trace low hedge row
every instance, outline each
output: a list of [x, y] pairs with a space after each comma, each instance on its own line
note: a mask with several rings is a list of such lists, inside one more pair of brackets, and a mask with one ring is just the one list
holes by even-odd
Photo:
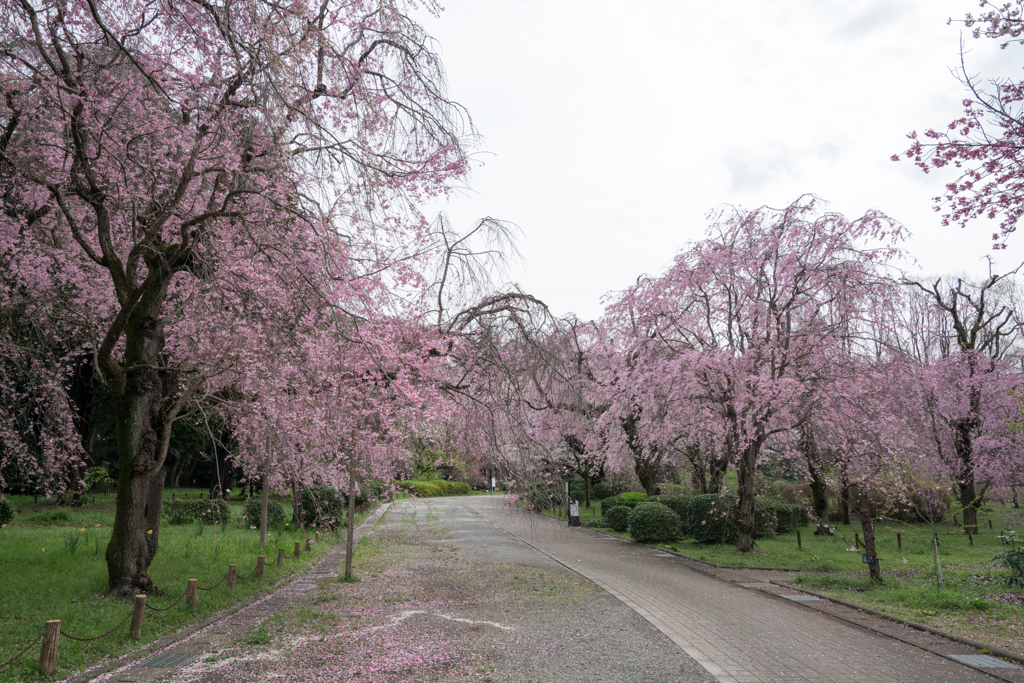
[[[732, 495], [706, 494], [669, 494], [647, 497], [641, 493], [627, 493], [601, 500], [601, 507], [607, 526], [618, 531], [626, 531], [626, 523], [622, 521], [623, 512], [612, 514], [619, 506], [628, 511], [634, 509], [642, 503], [659, 503], [675, 514], [679, 519], [678, 535], [688, 535], [703, 543], [726, 543], [735, 542], [738, 536], [736, 496]], [[790, 532], [795, 528], [809, 524], [809, 514], [803, 506], [772, 498], [757, 498], [755, 505], [755, 538]]]
[[422, 481], [411, 481], [398, 481], [394, 482], [397, 487], [417, 497], [435, 497], [461, 495], [468, 495], [472, 492], [468, 483], [444, 480]]
[[201, 522], [208, 524], [226, 523], [230, 518], [231, 514], [227, 501], [220, 499], [199, 499], [178, 498], [163, 502], [162, 514], [168, 524], [179, 525]]

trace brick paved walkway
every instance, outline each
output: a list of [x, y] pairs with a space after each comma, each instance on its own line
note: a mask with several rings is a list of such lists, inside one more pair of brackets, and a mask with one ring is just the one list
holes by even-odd
[[[798, 592], [774, 588], [763, 592], [696, 571], [680, 557], [581, 528], [571, 529], [557, 520], [510, 510], [499, 497], [479, 496], [464, 500], [466, 505], [507, 532], [519, 538], [596, 583], [637, 611], [722, 682], [789, 681], [974, 681], [1023, 680], [1016, 668], [1007, 679], [1002, 676], [1006, 669], [991, 669], [1000, 678], [915, 646], [838, 619], [828, 613], [780, 596]], [[970, 648], [944, 640], [948, 651], [941, 654], [982, 654]]]

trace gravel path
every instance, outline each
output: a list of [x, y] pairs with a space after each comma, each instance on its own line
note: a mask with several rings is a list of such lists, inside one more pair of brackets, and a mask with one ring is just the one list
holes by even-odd
[[474, 681], [629, 682], [714, 681], [713, 677], [642, 617], [605, 591], [498, 528], [458, 499], [403, 501], [393, 505], [360, 546], [355, 560], [360, 582], [321, 581], [283, 612], [267, 616], [253, 631], [182, 668], [167, 671], [159, 678], [176, 682], [267, 681]]

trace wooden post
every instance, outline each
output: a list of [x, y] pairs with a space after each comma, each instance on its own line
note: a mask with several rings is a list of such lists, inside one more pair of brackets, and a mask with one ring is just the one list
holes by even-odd
[[994, 527], [993, 526], [993, 523], [991, 519], [990, 519], [987, 521], [991, 531]]
[[257, 563], [255, 572], [255, 576], [257, 579], [262, 578], [264, 571], [266, 557], [260, 554], [257, 559]]
[[954, 525], [959, 526], [960, 526], [959, 522], [957, 519], [956, 515], [953, 515], [953, 519]]
[[315, 540], [318, 544], [321, 540], [321, 534], [319, 530], [315, 532]]
[[301, 553], [300, 548], [300, 542], [296, 541], [295, 544], [293, 554], [294, 552], [294, 556], [297, 560], [299, 558]]
[[52, 675], [56, 672], [59, 656], [58, 648], [60, 632], [61, 620], [51, 620], [46, 622], [43, 636], [39, 662], [39, 669], [45, 675]]
[[901, 533], [897, 532], [897, 537], [898, 549], [902, 549], [902, 542]]
[[855, 533], [855, 547], [860, 548], [861, 546], [860, 538], [858, 533]]
[[312, 548], [312, 539], [308, 537], [305, 540], [305, 549], [308, 553]]
[[235, 588], [237, 577], [237, 564], [231, 564], [229, 565], [227, 581], [229, 591], [233, 592]]
[[130, 625], [130, 635], [133, 640], [140, 640], [147, 595], [143, 594], [139, 594], [134, 597], [134, 602]]
[[285, 549], [279, 547], [276, 563], [278, 567], [283, 566], [285, 554]]
[[186, 602], [189, 607], [193, 609], [197, 608], [199, 603], [198, 598], [198, 579], [189, 579], [187, 584], [186, 597]]
[[799, 529], [796, 532], [797, 542], [798, 546], [798, 550], [802, 550], [802, 548], [801, 533]]
[[969, 545], [973, 547], [973, 535], [969, 530], [967, 534], [969, 541]]

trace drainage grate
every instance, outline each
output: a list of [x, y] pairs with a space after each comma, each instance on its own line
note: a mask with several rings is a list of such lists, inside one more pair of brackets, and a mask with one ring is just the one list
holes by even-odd
[[947, 655], [950, 657], [970, 666], [982, 668], [1007, 668], [1018, 669], [1019, 667], [1011, 662], [987, 655]]
[[314, 588], [316, 584], [304, 583], [295, 583], [288, 586], [288, 590], [309, 590]]
[[181, 666], [197, 658], [198, 655], [170, 653], [165, 653], [146, 660], [141, 663], [142, 667], [163, 668], [171, 668]]
[[816, 596], [809, 595], [803, 594], [797, 594], [793, 595], [784, 595], [785, 598], [795, 601], [803, 602], [816, 601], [821, 600]]
[[754, 583], [745, 583], [739, 584], [744, 587], [751, 588], [772, 588], [774, 584], [762, 582], [756, 582]]

